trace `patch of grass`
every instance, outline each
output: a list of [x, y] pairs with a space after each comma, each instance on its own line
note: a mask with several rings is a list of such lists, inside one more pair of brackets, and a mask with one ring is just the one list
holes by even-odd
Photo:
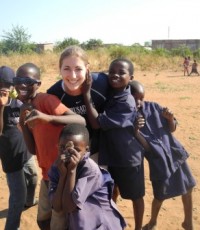
[[179, 97], [180, 100], [186, 100], [191, 99], [191, 97], [185, 96], [183, 97]]
[[169, 89], [170, 86], [165, 84], [161, 82], [156, 82], [155, 84], [156, 88], [160, 90], [161, 91], [169, 91], [170, 87]]
[[196, 140], [198, 139], [192, 136], [189, 136], [189, 140]]

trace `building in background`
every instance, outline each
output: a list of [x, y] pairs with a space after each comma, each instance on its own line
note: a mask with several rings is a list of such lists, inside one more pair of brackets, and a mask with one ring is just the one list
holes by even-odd
[[42, 44], [36, 44], [36, 50], [38, 53], [47, 52], [52, 52], [54, 47], [54, 44], [52, 43], [44, 43]]
[[165, 49], [170, 50], [176, 48], [180, 48], [178, 47], [184, 46], [188, 47], [191, 51], [194, 51], [200, 49], [200, 39], [193, 39], [177, 40], [167, 39], [165, 40], [152, 40], [152, 49], [162, 48]]

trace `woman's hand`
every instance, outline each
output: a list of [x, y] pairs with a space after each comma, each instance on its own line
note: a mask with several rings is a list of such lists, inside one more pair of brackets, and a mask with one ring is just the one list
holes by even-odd
[[92, 81], [92, 77], [89, 70], [88, 70], [86, 74], [86, 78], [82, 85], [82, 89], [81, 87], [82, 91], [82, 93], [85, 95], [89, 94], [91, 89]]

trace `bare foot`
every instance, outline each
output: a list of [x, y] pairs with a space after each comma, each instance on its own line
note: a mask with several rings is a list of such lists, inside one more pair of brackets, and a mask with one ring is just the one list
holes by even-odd
[[182, 226], [185, 230], [193, 230], [193, 226], [190, 224], [188, 224], [184, 222], [183, 221]]
[[145, 225], [142, 229], [143, 230], [156, 230], [157, 228], [157, 226], [158, 225], [149, 223]]

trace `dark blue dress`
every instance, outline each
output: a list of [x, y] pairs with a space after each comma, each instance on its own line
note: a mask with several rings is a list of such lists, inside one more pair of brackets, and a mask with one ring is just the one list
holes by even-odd
[[156, 103], [152, 102], [144, 102], [141, 112], [145, 119], [145, 126], [142, 128], [140, 130], [142, 134], [149, 144], [151, 148], [151, 152], [145, 153], [145, 156], [148, 161], [150, 170], [150, 179], [152, 182], [153, 189], [155, 198], [163, 200], [164, 199], [169, 198], [187, 193], [189, 189], [195, 186], [195, 181], [190, 171], [186, 161], [189, 155], [183, 146], [173, 135], [170, 131], [168, 127], [168, 123], [166, 119], [161, 115], [162, 111], [162, 107]]

